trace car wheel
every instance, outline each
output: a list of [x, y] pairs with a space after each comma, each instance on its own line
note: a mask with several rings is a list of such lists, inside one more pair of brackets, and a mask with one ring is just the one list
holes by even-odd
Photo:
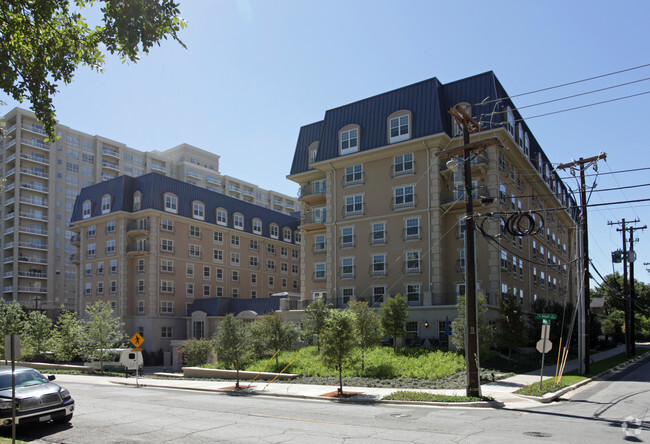
[[73, 416], [73, 414], [72, 413], [63, 417], [54, 419], [53, 421], [58, 424], [64, 424], [70, 422]]

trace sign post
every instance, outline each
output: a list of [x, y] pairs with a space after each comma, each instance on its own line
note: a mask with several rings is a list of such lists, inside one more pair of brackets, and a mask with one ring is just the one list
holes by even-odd
[[[144, 343], [144, 339], [138, 332], [131, 337], [130, 342], [134, 345], [133, 352], [139, 352], [143, 349], [140, 346]], [[135, 353], [136, 363], [136, 387], [139, 387], [139, 370], [140, 372], [138, 353]]]
[[541, 339], [537, 342], [536, 347], [539, 352], [542, 353], [542, 360], [540, 374], [540, 392], [542, 389], [543, 376], [543, 372], [545, 357], [545, 353], [551, 350], [552, 344], [549, 339], [550, 329], [550, 320], [557, 320], [557, 314], [546, 314], [542, 313], [537, 315], [537, 319], [541, 319], [543, 324], [541, 334]]

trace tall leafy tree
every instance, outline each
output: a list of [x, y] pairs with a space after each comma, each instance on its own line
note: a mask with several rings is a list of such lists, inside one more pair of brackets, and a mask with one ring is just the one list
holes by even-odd
[[182, 355], [184, 363], [189, 367], [196, 367], [208, 363], [214, 348], [212, 341], [204, 338], [199, 339], [191, 338], [184, 342], [183, 346], [179, 347], [179, 353]]
[[[297, 338], [298, 333], [294, 324], [284, 322], [278, 312], [264, 316], [262, 322], [262, 334], [266, 341], [267, 347], [273, 350], [274, 353], [277, 350], [290, 350]], [[277, 354], [276, 357], [276, 367], [279, 367], [279, 359]]]
[[516, 296], [515, 297], [510, 291], [502, 303], [500, 316], [497, 321], [497, 339], [499, 345], [508, 349], [508, 357], [511, 358], [513, 348], [527, 345], [525, 320], [524, 320], [522, 307]]
[[250, 332], [246, 327], [242, 320], [235, 318], [232, 314], [228, 314], [220, 324], [215, 339], [215, 348], [217, 352], [218, 361], [233, 367], [236, 371], [236, 387], [240, 389], [240, 378], [239, 376], [240, 368], [251, 358], [252, 350], [250, 338]]
[[86, 309], [87, 318], [83, 321], [83, 332], [82, 339], [83, 355], [85, 359], [100, 361], [100, 369], [103, 369], [103, 362], [108, 359], [108, 354], [105, 349], [115, 348], [123, 343], [125, 338], [124, 325], [121, 319], [115, 312], [109, 302], [100, 300]]
[[9, 304], [5, 303], [0, 304], [0, 333], [1, 337], [0, 344], [4, 355], [4, 339], [5, 335], [20, 335], [24, 332], [26, 318], [24, 310], [20, 304], [15, 301]]
[[[487, 302], [486, 297], [480, 293], [477, 297], [478, 320], [479, 338], [479, 346], [480, 352], [485, 352], [489, 350], [493, 344], [494, 336], [494, 328], [490, 326], [487, 320]], [[465, 319], [466, 315], [465, 306], [465, 296], [461, 295], [457, 304], [458, 316], [452, 322], [452, 327], [453, 335], [451, 338], [452, 344], [459, 350], [465, 350]]]
[[74, 312], [63, 309], [59, 315], [54, 327], [52, 338], [52, 348], [55, 358], [58, 362], [70, 362], [80, 354], [81, 350], [81, 337], [83, 333], [83, 329]]
[[33, 311], [28, 315], [25, 327], [25, 341], [28, 346], [29, 352], [31, 356], [36, 356], [42, 354], [52, 335], [52, 321], [43, 313], [39, 311]]
[[320, 354], [323, 363], [327, 366], [338, 370], [339, 378], [339, 395], [343, 395], [343, 381], [342, 377], [344, 365], [348, 363], [352, 358], [352, 353], [357, 345], [354, 314], [350, 309], [339, 311], [333, 311], [327, 321], [325, 329], [323, 331], [323, 344]]
[[408, 318], [408, 303], [405, 295], [397, 294], [396, 296], [388, 298], [382, 305], [380, 309], [381, 317], [381, 324], [386, 334], [390, 335], [393, 339], [393, 346], [396, 351], [397, 349], [397, 338], [403, 335], [405, 331], [405, 325]]
[[305, 333], [310, 336], [317, 335], [317, 346], [319, 353], [320, 351], [321, 336], [326, 324], [326, 322], [329, 316], [329, 309], [322, 298], [318, 298], [308, 305], [305, 310]]
[[365, 350], [379, 344], [382, 336], [380, 319], [378, 313], [367, 304], [369, 303], [362, 301], [351, 301], [349, 304], [349, 310], [355, 314], [355, 327], [358, 344], [361, 349], [362, 358], [361, 362], [362, 366], [362, 370], [365, 370]]
[[[141, 54], [148, 54], [154, 45], [160, 45], [163, 39], [171, 38], [185, 47], [177, 35], [186, 24], [180, 16], [179, 4], [171, 0], [73, 0], [2, 0], [0, 6], [0, 88], [17, 101], [29, 100], [37, 117], [44, 123], [46, 132], [51, 140], [55, 139], [55, 113], [52, 98], [58, 90], [59, 82], [69, 84], [80, 65], [85, 65], [99, 72], [103, 69], [105, 53], [116, 54], [125, 62], [137, 63]], [[90, 7], [95, 7], [100, 3], [101, 23], [91, 27], [84, 16]]]

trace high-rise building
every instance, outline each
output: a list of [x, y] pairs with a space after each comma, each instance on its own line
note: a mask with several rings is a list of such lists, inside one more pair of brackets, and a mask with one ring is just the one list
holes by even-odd
[[43, 127], [32, 112], [19, 108], [15, 108], [4, 116], [5, 136], [0, 142], [0, 169], [5, 180], [2, 187], [0, 213], [2, 228], [0, 259], [2, 266], [2, 296], [5, 301], [17, 301], [30, 309], [45, 309], [50, 312], [61, 307], [74, 308], [77, 303], [75, 266], [68, 261], [75, 250], [71, 242], [72, 233], [67, 230], [76, 198], [82, 188], [123, 175], [135, 177], [152, 172], [176, 178], [259, 205], [289, 214], [298, 210], [298, 200], [219, 173], [219, 156], [186, 144], [164, 151], [144, 152], [102, 136], [90, 135], [61, 124], [56, 125], [57, 140], [52, 143], [45, 143], [46, 136]]
[[[448, 168], [448, 158], [439, 153], [463, 145], [462, 129], [447, 111], [458, 105], [480, 123], [482, 130], [471, 135], [471, 143], [495, 137], [499, 142], [481, 151], [474, 151], [471, 164], [474, 219], [481, 230], [476, 235], [477, 288], [494, 310], [499, 307], [504, 295], [515, 294], [526, 310], [539, 298], [562, 301], [571, 296], [574, 280], [569, 269], [575, 254], [576, 204], [495, 75], [489, 72], [446, 84], [434, 78], [326, 111], [323, 120], [301, 127], [289, 178], [301, 186], [302, 294], [311, 297], [324, 297], [333, 305], [340, 308], [352, 300], [364, 300], [377, 307], [390, 295], [405, 294], [410, 306], [407, 330], [411, 338], [446, 341], [449, 319], [455, 318], [458, 296], [465, 294], [465, 195], [463, 169]], [[504, 229], [509, 216], [518, 211], [532, 211], [522, 224], [534, 223], [538, 231], [535, 235], [513, 236]]]
[[188, 325], [194, 300], [216, 299], [214, 305], [225, 299], [269, 299], [270, 295], [282, 293], [299, 300], [299, 250], [300, 238], [297, 215], [290, 215], [272, 210], [155, 173], [151, 173], [135, 178], [123, 176], [82, 189], [72, 215], [71, 230], [75, 233], [71, 241], [78, 251], [72, 254], [71, 261], [77, 268], [77, 312], [83, 315], [87, 306], [99, 300], [108, 301], [124, 321], [126, 330], [133, 333], [138, 332], [147, 339], [146, 349], [170, 351], [171, 341], [204, 336], [206, 332], [214, 333], [217, 325], [208, 325], [206, 317], [192, 319], [191, 329]]

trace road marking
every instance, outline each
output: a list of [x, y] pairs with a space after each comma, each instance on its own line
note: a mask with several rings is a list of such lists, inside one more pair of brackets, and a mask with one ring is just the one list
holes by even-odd
[[254, 416], [261, 417], [276, 419], [293, 420], [297, 421], [310, 422], [329, 424], [344, 425], [344, 423], [340, 422], [328, 421], [302, 418], [290, 417], [277, 416], [262, 414], [250, 414], [250, 416]]

